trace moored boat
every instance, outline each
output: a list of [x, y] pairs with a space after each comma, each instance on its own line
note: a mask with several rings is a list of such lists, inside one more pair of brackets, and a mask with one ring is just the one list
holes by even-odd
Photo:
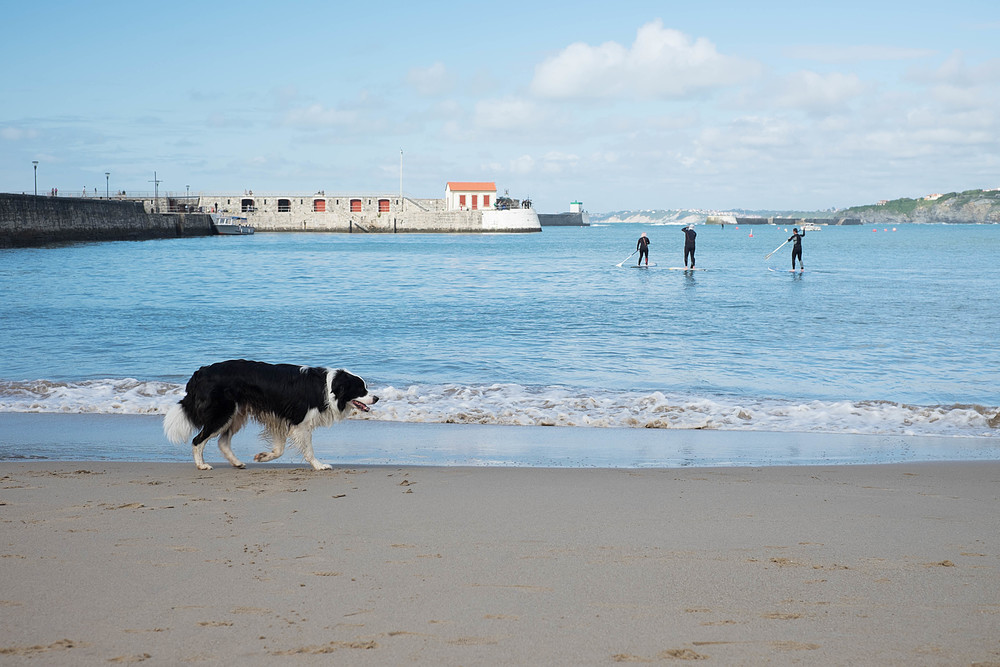
[[212, 214], [213, 227], [218, 235], [248, 235], [254, 233], [254, 227], [249, 224], [246, 217], [232, 216], [223, 216]]

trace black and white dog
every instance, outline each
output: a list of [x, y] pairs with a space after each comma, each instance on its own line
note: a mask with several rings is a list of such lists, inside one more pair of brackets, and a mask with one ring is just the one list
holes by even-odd
[[344, 370], [240, 360], [230, 360], [202, 367], [193, 374], [187, 384], [185, 397], [168, 411], [164, 419], [164, 431], [169, 440], [178, 445], [186, 441], [196, 429], [201, 429], [192, 441], [194, 461], [199, 470], [213, 469], [203, 459], [204, 446], [209, 439], [218, 436], [218, 446], [224, 456], [236, 468], [246, 467], [231, 451], [232, 437], [250, 420], [260, 423], [273, 443], [271, 451], [258, 453], [253, 459], [258, 462], [272, 461], [282, 455], [289, 436], [314, 470], [325, 470], [333, 467], [316, 460], [312, 445], [312, 431], [319, 426], [328, 426], [343, 419], [354, 407], [365, 412], [380, 399], [369, 392], [363, 379]]

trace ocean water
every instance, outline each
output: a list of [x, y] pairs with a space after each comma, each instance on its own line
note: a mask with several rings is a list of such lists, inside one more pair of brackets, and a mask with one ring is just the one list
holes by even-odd
[[[790, 244], [764, 260], [791, 232], [776, 226], [697, 226], [697, 272], [670, 270], [683, 265], [683, 235], [678, 226], [612, 224], [578, 228], [546, 228], [538, 234], [456, 235], [272, 234], [0, 250], [0, 412], [159, 414], [179, 398], [189, 374], [203, 364], [234, 358], [343, 367], [363, 376], [383, 400], [363, 419], [376, 421], [963, 437], [994, 439], [1000, 434], [1000, 309], [997, 305], [1000, 225], [921, 225], [834, 227], [807, 233], [803, 243], [806, 271], [790, 273]], [[646, 231], [655, 268], [632, 268], [635, 257], [618, 267]]]

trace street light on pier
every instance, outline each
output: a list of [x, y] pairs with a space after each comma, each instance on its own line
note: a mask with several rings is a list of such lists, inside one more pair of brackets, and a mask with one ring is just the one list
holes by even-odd
[[105, 172], [106, 178], [106, 199], [110, 200], [109, 193], [109, 180], [110, 172]]
[[158, 190], [158, 186], [161, 181], [157, 177], [157, 173], [158, 172], [154, 171], [154, 179], [150, 182], [154, 183], [154, 212], [159, 214]]
[[34, 168], [34, 195], [37, 196], [37, 169], [38, 161], [33, 159], [32, 163]]

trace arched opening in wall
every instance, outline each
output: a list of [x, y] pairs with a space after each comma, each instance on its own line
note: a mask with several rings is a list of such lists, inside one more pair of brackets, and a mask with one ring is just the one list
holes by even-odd
[[380, 199], [378, 202], [378, 211], [381, 213], [386, 213], [390, 211], [390, 201], [387, 199]]
[[350, 202], [350, 210], [353, 214], [353, 212], [362, 212], [362, 199], [351, 199]]
[[313, 212], [326, 212], [326, 199], [315, 199], [313, 203]]
[[255, 199], [245, 198], [241, 200], [241, 212], [253, 212], [256, 210], [255, 203]]
[[280, 213], [284, 212], [286, 213], [291, 211], [291, 201], [288, 199], [278, 199], [278, 212]]

